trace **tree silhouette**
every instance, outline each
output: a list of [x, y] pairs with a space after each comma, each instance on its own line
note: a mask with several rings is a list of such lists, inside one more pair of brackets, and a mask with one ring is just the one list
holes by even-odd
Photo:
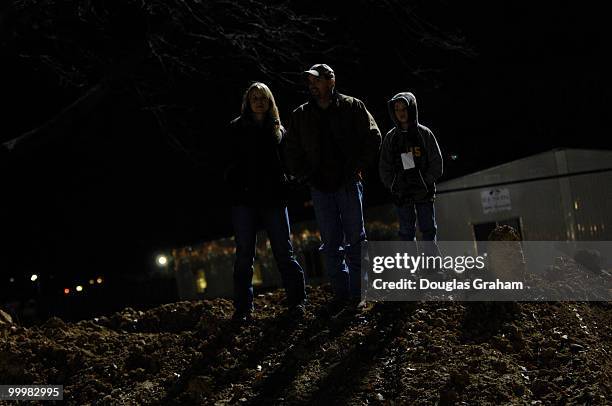
[[[44, 117], [45, 124], [4, 145], [10, 149], [43, 133], [59, 133], [58, 129], [88, 113], [110, 92], [131, 92], [143, 109], [150, 112], [166, 135], [171, 146], [184, 152], [183, 144], [191, 145], [187, 133], [200, 130], [186, 120], [192, 114], [203, 89], [234, 90], [244, 87], [244, 77], [266, 79], [284, 90], [296, 87], [301, 69], [316, 60], [324, 58], [356, 68], [362, 63], [358, 54], [365, 49], [389, 49], [398, 65], [418, 76], [426, 75], [428, 59], [421, 63], [416, 56], [423, 47], [445, 51], [466, 52], [464, 40], [453, 31], [444, 31], [419, 15], [427, 10], [415, 2], [360, 0], [347, 9], [342, 5], [315, 1], [305, 5], [296, 1], [288, 1], [168, 0], [121, 1], [99, 0], [24, 0], [15, 2], [15, 35], [13, 47], [17, 58], [30, 69], [55, 78], [57, 91], [76, 95], [70, 103], [54, 117]], [[389, 34], [378, 34], [382, 26]]]

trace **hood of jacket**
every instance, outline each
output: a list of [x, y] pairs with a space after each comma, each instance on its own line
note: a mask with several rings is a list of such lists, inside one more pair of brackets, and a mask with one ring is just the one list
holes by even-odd
[[408, 107], [408, 111], [410, 122], [409, 127], [414, 127], [418, 126], [418, 113], [417, 102], [416, 98], [413, 93], [409, 92], [400, 92], [391, 98], [388, 102], [388, 110], [391, 118], [394, 124], [397, 129], [402, 130], [395, 116], [394, 107], [395, 102], [399, 100], [403, 100]]

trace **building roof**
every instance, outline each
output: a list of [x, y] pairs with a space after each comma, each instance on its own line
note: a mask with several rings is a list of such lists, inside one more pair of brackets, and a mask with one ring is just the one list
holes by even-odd
[[612, 151], [605, 150], [573, 149], [558, 148], [509, 162], [443, 182], [437, 185], [438, 192], [446, 191], [463, 188], [470, 188], [508, 182], [522, 181], [530, 179], [604, 169], [612, 169]]

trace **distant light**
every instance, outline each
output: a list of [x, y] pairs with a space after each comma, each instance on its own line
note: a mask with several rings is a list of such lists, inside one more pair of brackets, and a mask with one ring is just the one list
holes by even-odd
[[94, 285], [95, 281], [92, 279], [90, 279], [89, 282], [90, 285]]
[[458, 159], [458, 155], [454, 154], [453, 154], [451, 155], [450, 156], [451, 160], [456, 160]]
[[156, 261], [159, 266], [165, 266], [168, 262], [168, 260], [166, 256], [164, 255], [159, 255], [158, 257], [157, 255]]
[[15, 281], [15, 280], [12, 276], [9, 280], [10, 283], [14, 283]]
[[102, 284], [103, 283], [103, 279], [102, 277], [98, 277], [96, 280], [96, 281], [98, 284]]
[[64, 290], [64, 294], [68, 295], [70, 293], [70, 289], [69, 288], [65, 288]]
[[38, 279], [38, 275], [34, 274], [33, 274], [30, 279], [31, 279], [32, 282], [36, 281]]
[[196, 289], [197, 293], [204, 293], [206, 289], [207, 285], [207, 282], [205, 273], [202, 269], [197, 272], [196, 285]]
[[83, 289], [84, 288], [80, 285], [79, 285], [77, 286], [76, 287], [76, 291], [81, 292]]

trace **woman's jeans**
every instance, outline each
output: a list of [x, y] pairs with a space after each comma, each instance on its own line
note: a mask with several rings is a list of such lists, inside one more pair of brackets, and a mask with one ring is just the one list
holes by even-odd
[[253, 309], [253, 289], [252, 282], [256, 243], [256, 236], [258, 225], [262, 224], [267, 232], [273, 255], [277, 264], [287, 296], [289, 307], [298, 304], [306, 298], [303, 268], [295, 259], [290, 238], [290, 229], [287, 207], [264, 207], [232, 206], [232, 220], [235, 232], [236, 254], [233, 277], [234, 281], [234, 303], [236, 311], [242, 312]]
[[316, 217], [321, 234], [323, 244], [321, 248], [325, 260], [326, 268], [334, 294], [337, 298], [359, 297], [361, 293], [361, 244], [367, 240], [364, 225], [362, 204], [363, 194], [363, 187], [360, 181], [353, 181], [343, 185], [337, 192], [323, 192], [311, 187], [311, 194]]

